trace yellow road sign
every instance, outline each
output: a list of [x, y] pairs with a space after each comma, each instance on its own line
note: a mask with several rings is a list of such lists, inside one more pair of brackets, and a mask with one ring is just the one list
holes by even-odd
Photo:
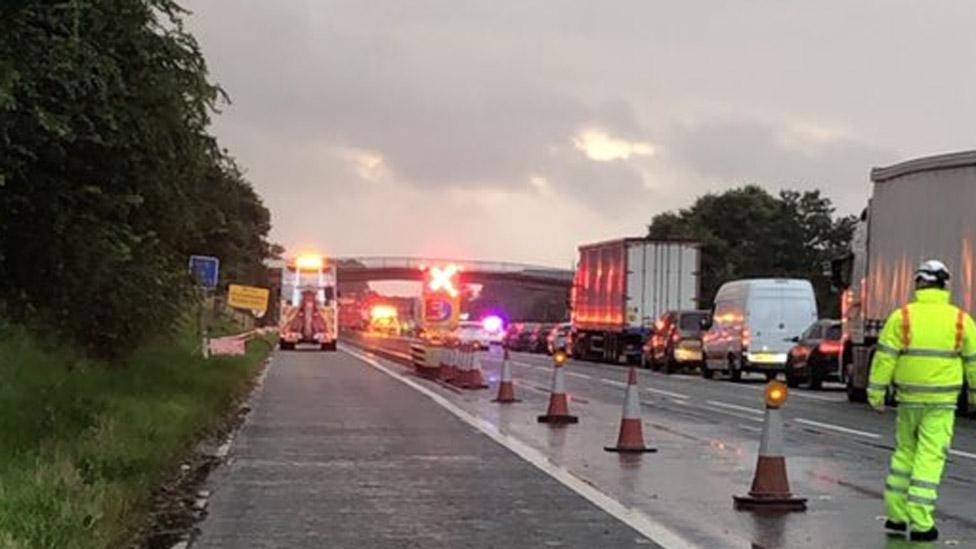
[[259, 287], [254, 287], [234, 284], [230, 284], [228, 294], [228, 306], [255, 311], [266, 311], [270, 293], [268, 289]]

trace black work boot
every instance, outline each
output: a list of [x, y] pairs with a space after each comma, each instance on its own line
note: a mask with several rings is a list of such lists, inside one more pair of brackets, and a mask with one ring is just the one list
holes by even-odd
[[938, 529], [934, 527], [929, 530], [925, 531], [912, 531], [910, 534], [910, 541], [917, 542], [936, 541], [938, 538]]
[[884, 525], [885, 529], [890, 531], [897, 532], [905, 532], [907, 529], [907, 524], [904, 522], [899, 522], [888, 519]]

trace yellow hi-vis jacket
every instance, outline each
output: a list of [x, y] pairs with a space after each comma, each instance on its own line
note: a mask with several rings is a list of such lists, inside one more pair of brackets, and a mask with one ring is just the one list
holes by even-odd
[[929, 288], [916, 291], [914, 301], [893, 312], [886, 321], [878, 341], [871, 367], [868, 390], [869, 402], [876, 407], [882, 405], [886, 389], [893, 381], [897, 402], [912, 405], [947, 407], [954, 407], [963, 384], [964, 370], [970, 391], [969, 402], [976, 403], [976, 326], [970, 315], [950, 304], [950, 293], [946, 290]]

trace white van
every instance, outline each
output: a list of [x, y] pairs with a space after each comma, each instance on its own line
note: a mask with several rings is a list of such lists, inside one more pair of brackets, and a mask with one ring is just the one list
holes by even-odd
[[701, 370], [703, 378], [712, 378], [716, 370], [726, 372], [733, 381], [739, 381], [743, 372], [763, 372], [769, 380], [785, 370], [788, 353], [793, 345], [791, 339], [799, 335], [812, 323], [819, 318], [813, 286], [808, 280], [794, 279], [749, 279], [729, 282], [722, 285], [717, 293], [710, 326], [703, 337], [705, 363]]

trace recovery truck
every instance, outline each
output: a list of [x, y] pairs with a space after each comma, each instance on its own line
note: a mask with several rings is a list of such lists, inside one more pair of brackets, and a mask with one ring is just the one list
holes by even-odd
[[974, 275], [974, 240], [976, 236], [976, 216], [972, 213], [976, 202], [976, 150], [916, 159], [871, 171], [872, 195], [855, 230], [849, 255], [831, 262], [833, 284], [840, 289], [844, 351], [841, 355], [838, 372], [845, 382], [849, 401], [865, 402], [871, 361], [880, 331], [889, 314], [912, 297], [914, 270], [921, 261], [932, 258], [941, 259], [953, 273], [950, 284], [954, 304], [970, 313], [974, 313], [976, 282]]
[[700, 243], [676, 240], [654, 240], [643, 238], [625, 238], [580, 246], [578, 263], [571, 295], [572, 323], [572, 353], [575, 358], [619, 362], [621, 357], [632, 363], [640, 361], [642, 347], [657, 319], [668, 310], [697, 309], [699, 299]]
[[287, 260], [282, 268], [279, 337], [279, 347], [283, 350], [294, 350], [298, 344], [315, 344], [325, 351], [333, 351], [337, 350], [338, 328], [338, 306], [336, 293], [336, 267], [318, 255], [302, 255], [295, 258]]

